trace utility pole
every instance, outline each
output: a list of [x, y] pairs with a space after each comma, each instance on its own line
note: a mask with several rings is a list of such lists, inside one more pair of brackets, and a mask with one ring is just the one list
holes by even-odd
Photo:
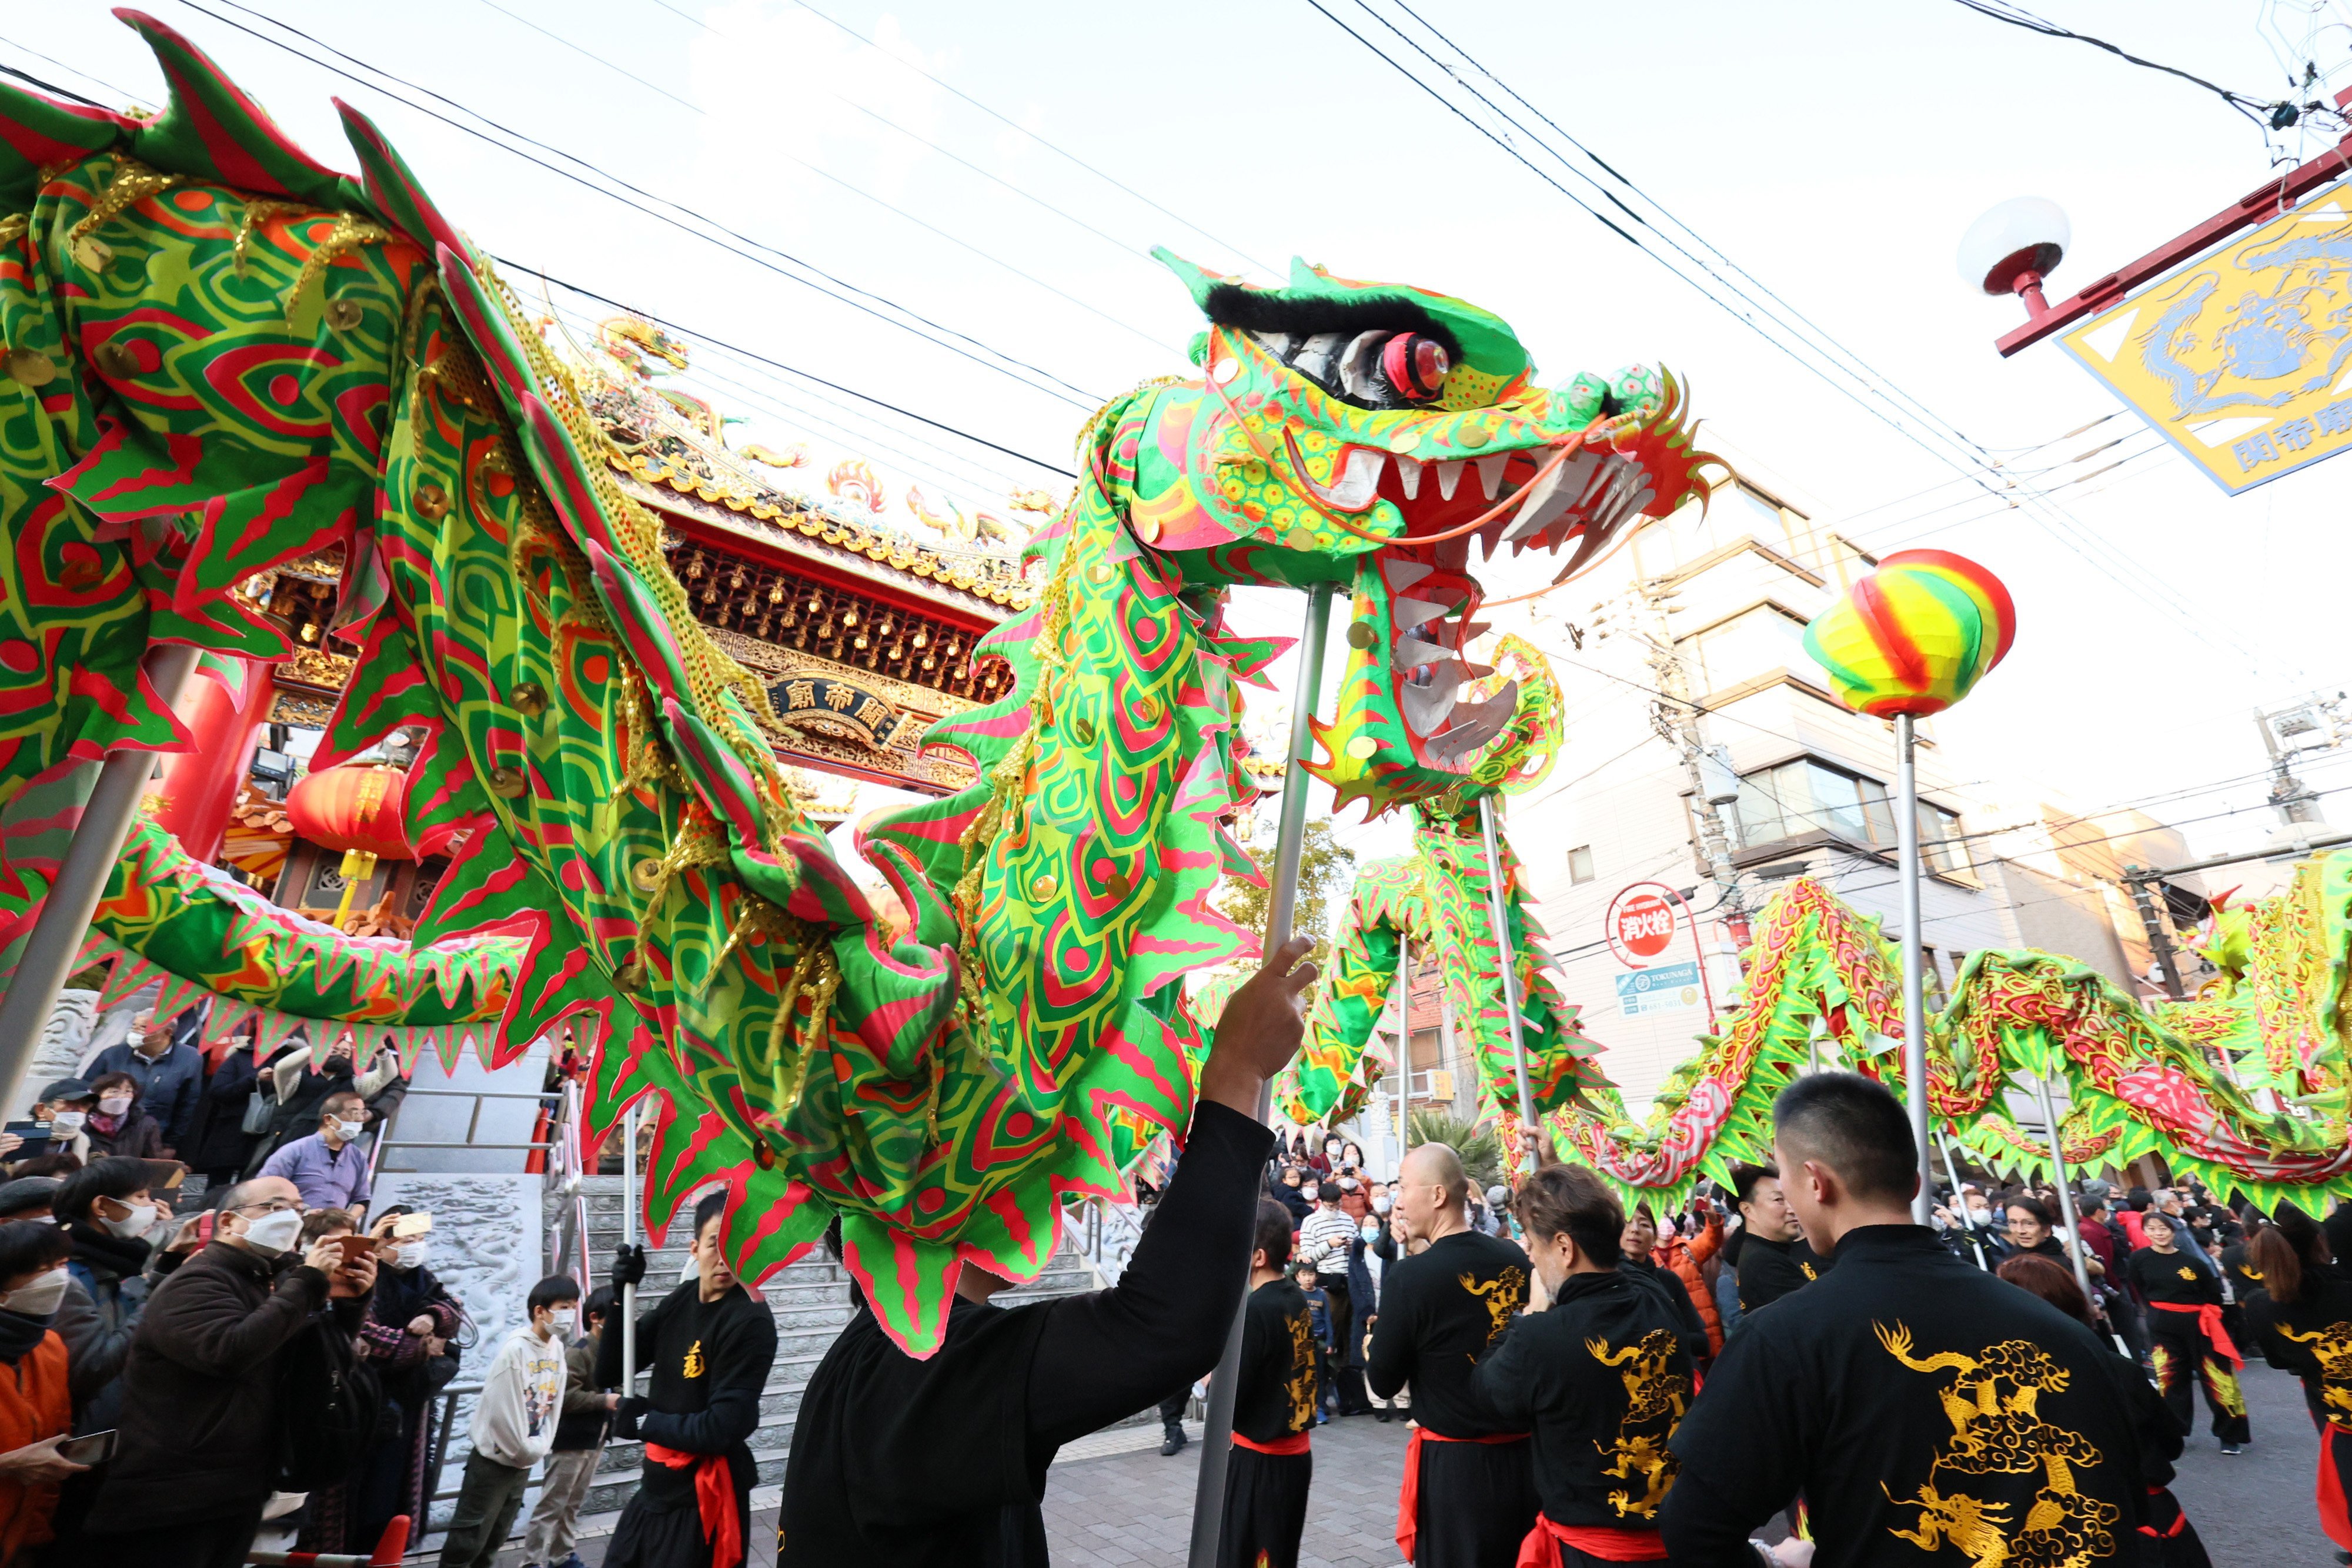
[[1699, 712], [1692, 697], [1689, 676], [1668, 620], [1671, 595], [1652, 580], [1637, 583], [1635, 591], [1654, 619], [1654, 625], [1643, 632], [1660, 697], [1653, 704], [1652, 723], [1658, 736], [1675, 747], [1685, 767], [1693, 797], [1693, 815], [1699, 830], [1698, 852], [1718, 890], [1717, 909], [1738, 941], [1747, 941], [1750, 917], [1733, 859], [1736, 839], [1724, 816], [1737, 800], [1738, 780], [1723, 748], [1707, 748], [1698, 725]]
[[2137, 864], [2127, 864], [2125, 868], [2125, 880], [2159, 968], [2167, 995], [2176, 1002], [2187, 998], [2166, 921], [2159, 918], [2149, 886], [2155, 876]]

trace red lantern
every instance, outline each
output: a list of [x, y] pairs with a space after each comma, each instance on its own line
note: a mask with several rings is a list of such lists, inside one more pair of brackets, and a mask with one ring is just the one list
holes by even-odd
[[309, 775], [293, 785], [286, 802], [286, 812], [297, 835], [325, 848], [400, 861], [414, 859], [404, 828], [407, 774], [401, 768], [347, 764]]

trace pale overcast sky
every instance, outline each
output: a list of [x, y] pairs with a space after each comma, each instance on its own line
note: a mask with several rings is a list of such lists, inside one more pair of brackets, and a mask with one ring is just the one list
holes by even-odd
[[[2256, 772], [2263, 763], [2250, 709], [2344, 685], [2342, 497], [2352, 465], [2323, 465], [2232, 501], [2169, 454], [2058, 493], [2090, 553], [2121, 556], [2155, 580], [2128, 591], [2031, 517], [1972, 501], [1953, 473], [1814, 378], [1541, 182], [1304, 0], [1184, 5], [822, 3], [876, 49], [786, 0], [412, 0], [396, 7], [296, 0], [150, 0], [156, 14], [205, 47], [323, 162], [351, 168], [329, 99], [343, 95], [373, 114], [447, 212], [489, 250], [1057, 465], [1095, 399], [1175, 369], [1196, 319], [1181, 287], [1142, 253], [1159, 242], [1211, 266], [1255, 271], [1300, 254], [1353, 277], [1406, 279], [1476, 299], [1512, 320], [1550, 381], [1635, 361], [1667, 363], [1692, 383], [1696, 411], [1875, 547], [1925, 541], [1978, 557], [2011, 582], [2023, 622], [2016, 654], [1942, 729], [1948, 744], [2094, 806]], [[2021, 317], [2015, 302], [1969, 297], [1955, 276], [1955, 241], [1983, 208], [2015, 194], [2046, 195], [2072, 214], [2075, 249], [2049, 288], [2055, 299], [2235, 201], [2271, 171], [2261, 136], [2212, 94], [2074, 43], [2040, 38], [1942, 0], [1465, 5], [1427, 0], [1414, 8], [1551, 119], [1936, 413], [1990, 449], [2032, 447], [2112, 410], [2112, 400], [2052, 343], [2004, 362], [1990, 342]], [[262, 41], [265, 34], [331, 59], [267, 16], [1037, 368], [1060, 396], [979, 367]], [[2285, 90], [2257, 18], [2303, 8], [2171, 0], [2049, 0], [2044, 15], [2261, 98]], [[155, 94], [160, 77], [135, 37], [90, 0], [58, 0], [0, 21], [0, 60], [105, 99]], [[1047, 477], [1011, 458], [856, 414], [845, 422], [949, 472], [984, 499]], [[737, 366], [746, 440], [793, 434], [770, 410], [807, 394]], [[1323, 0], [1333, 17], [1402, 55], [1395, 0]], [[1133, 189], [1129, 195], [904, 67], [908, 60]], [[2190, 829], [2200, 850], [2257, 841], [2269, 815], [2252, 810]], [[2259, 780], [2168, 809], [2185, 816], [2260, 802]], [[2320, 36], [2322, 68], [2352, 59], [2352, 29]], [[2095, 440], [2047, 446], [2036, 465]]]

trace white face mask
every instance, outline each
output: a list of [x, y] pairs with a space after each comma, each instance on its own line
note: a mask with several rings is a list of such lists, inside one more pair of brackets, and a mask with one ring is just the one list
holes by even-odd
[[349, 1142], [355, 1136], [356, 1129], [331, 1116], [322, 1120], [322, 1132], [329, 1137], [337, 1141]]
[[427, 1243], [422, 1240], [396, 1244], [390, 1262], [393, 1268], [403, 1272], [415, 1270], [425, 1263], [427, 1254]]
[[160, 1211], [159, 1206], [149, 1204], [130, 1204], [130, 1213], [124, 1218], [101, 1218], [101, 1224], [108, 1232], [119, 1238], [134, 1239], [143, 1236], [152, 1226]]
[[1391, 1198], [1385, 1194], [1371, 1198], [1371, 1205], [1375, 1211], [1384, 1215], [1390, 1212], [1391, 1206]]
[[260, 1255], [273, 1258], [283, 1254], [299, 1241], [303, 1215], [292, 1210], [278, 1210], [248, 1221], [241, 1239]]
[[101, 1096], [99, 1101], [99, 1106], [101, 1113], [110, 1116], [119, 1116], [129, 1111], [134, 1097], [127, 1093]]
[[576, 1326], [576, 1309], [564, 1308], [555, 1310], [552, 1313], [552, 1332], [559, 1336], [568, 1338], [574, 1333]]
[[68, 1275], [64, 1268], [60, 1267], [39, 1275], [24, 1286], [0, 1296], [0, 1309], [31, 1317], [43, 1318], [53, 1314], [61, 1303], [68, 1287]]
[[86, 1113], [79, 1111], [61, 1111], [54, 1113], [52, 1120], [52, 1131], [57, 1136], [69, 1138], [80, 1131], [86, 1122]]

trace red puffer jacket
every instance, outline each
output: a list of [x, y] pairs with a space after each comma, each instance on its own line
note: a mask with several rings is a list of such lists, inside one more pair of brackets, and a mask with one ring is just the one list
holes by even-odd
[[1725, 1238], [1720, 1216], [1710, 1213], [1706, 1229], [1694, 1239], [1677, 1235], [1662, 1240], [1653, 1250], [1653, 1260], [1661, 1266], [1670, 1269], [1682, 1280], [1707, 1333], [1712, 1354], [1720, 1354], [1725, 1340], [1715, 1295], [1706, 1280], [1703, 1266], [1719, 1250]]

